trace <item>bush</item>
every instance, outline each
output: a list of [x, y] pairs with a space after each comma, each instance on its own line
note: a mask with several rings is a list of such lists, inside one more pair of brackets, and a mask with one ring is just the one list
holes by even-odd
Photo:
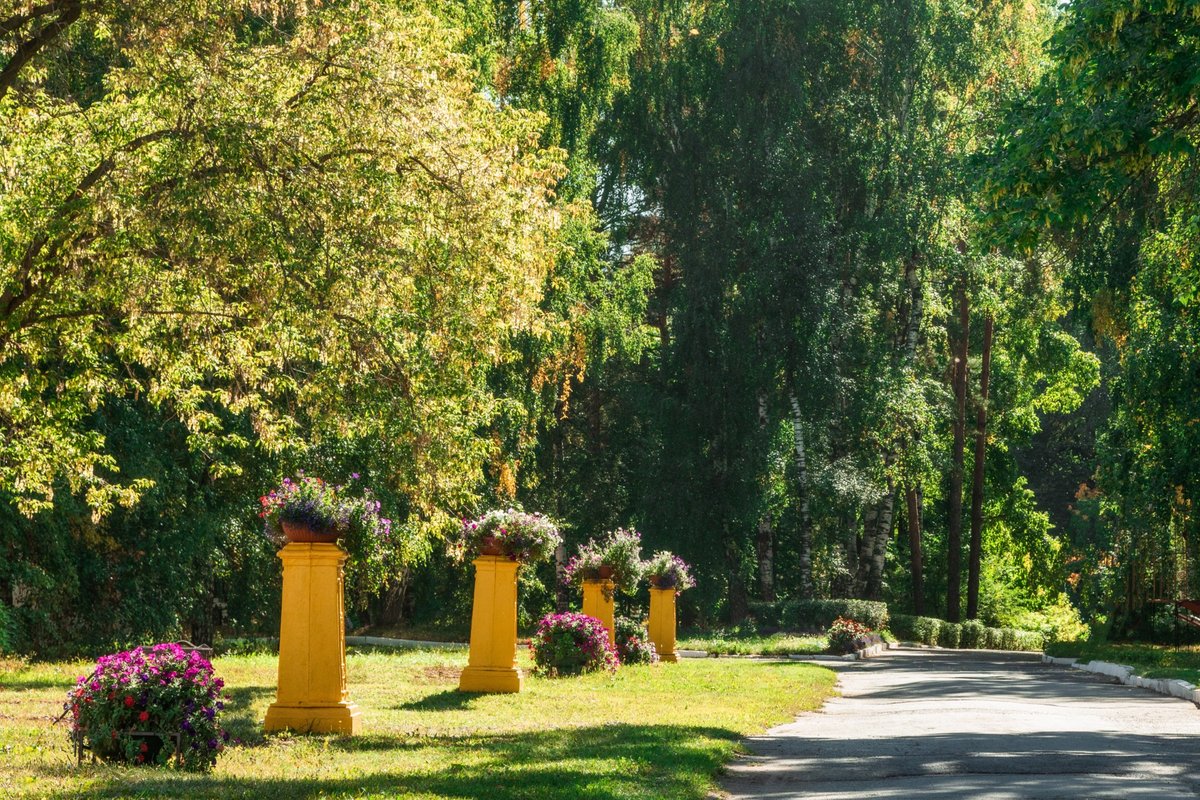
[[865, 647], [872, 632], [868, 627], [854, 620], [838, 617], [830, 626], [827, 632], [829, 651], [836, 654], [846, 654], [854, 652]]
[[826, 599], [822, 600], [791, 600], [768, 603], [760, 602], [752, 603], [749, 608], [760, 626], [767, 628], [799, 630], [827, 630], [838, 618], [853, 619], [873, 630], [881, 630], [888, 627], [889, 618], [887, 606], [882, 602], [853, 599]]
[[221, 730], [218, 720], [223, 704], [221, 697], [224, 682], [214, 676], [211, 664], [196, 652], [187, 653], [176, 644], [166, 643], [101, 657], [91, 677], [79, 677], [64, 707], [72, 716], [71, 736], [80, 737], [93, 753], [104, 760], [140, 764], [171, 764], [174, 753], [169, 736], [180, 735], [178, 765], [187, 770], [204, 771], [212, 768], [229, 735]]
[[15, 651], [16, 639], [15, 633], [16, 621], [15, 616], [5, 603], [0, 602], [0, 654], [9, 653]]
[[608, 633], [600, 620], [583, 614], [567, 612], [547, 615], [540, 622], [536, 633], [529, 643], [537, 671], [550, 676], [574, 675], [604, 669], [615, 671], [619, 664], [617, 653], [609, 641]]
[[962, 627], [959, 623], [941, 622], [938, 633], [937, 640], [938, 646], [948, 648], [960, 648]]
[[902, 640], [915, 642], [937, 647], [942, 621], [935, 618], [897, 615], [891, 618], [890, 627], [893, 633]]
[[983, 647], [986, 635], [986, 627], [981, 623], [976, 620], [969, 620], [961, 624], [961, 629], [960, 647], [968, 649], [977, 649]]
[[986, 627], [977, 621], [968, 621], [960, 624], [947, 622], [934, 618], [897, 615], [891, 619], [891, 630], [899, 639], [933, 646], [1018, 651], [1036, 651], [1042, 649], [1045, 641], [1041, 633], [1034, 631], [1022, 631], [1010, 628], [994, 628]]
[[617, 654], [621, 664], [650, 664], [659, 662], [659, 658], [653, 644], [649, 640], [648, 633], [645, 626], [634, 620], [626, 617], [618, 617], [615, 622], [615, 634]]

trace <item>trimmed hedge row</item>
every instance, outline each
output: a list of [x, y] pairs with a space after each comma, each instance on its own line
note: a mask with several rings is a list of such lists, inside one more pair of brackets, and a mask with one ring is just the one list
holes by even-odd
[[953, 623], [934, 618], [897, 615], [891, 618], [890, 631], [899, 638], [934, 646], [953, 648], [1009, 650], [1014, 651], [1038, 651], [1044, 647], [1044, 636], [1039, 632], [1025, 631], [1009, 628], [990, 628], [977, 621], [969, 621], [962, 623]]
[[856, 621], [874, 630], [886, 630], [889, 622], [887, 603], [856, 599], [827, 599], [823, 600], [791, 600], [767, 603], [755, 602], [750, 604], [750, 611], [760, 626], [793, 630], [825, 630], [839, 617]]

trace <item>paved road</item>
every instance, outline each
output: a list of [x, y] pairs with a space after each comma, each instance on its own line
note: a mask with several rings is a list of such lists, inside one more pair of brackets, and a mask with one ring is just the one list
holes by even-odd
[[1011, 653], [897, 650], [875, 659], [839, 667], [841, 697], [831, 700], [821, 712], [807, 714], [748, 742], [752, 754], [731, 766], [724, 785], [732, 798], [847, 800], [851, 798], [1031, 800], [1106, 798], [1137, 800], [1200, 799], [1200, 710], [1192, 703], [1113, 683], [1110, 679], [1041, 663], [1038, 656]]

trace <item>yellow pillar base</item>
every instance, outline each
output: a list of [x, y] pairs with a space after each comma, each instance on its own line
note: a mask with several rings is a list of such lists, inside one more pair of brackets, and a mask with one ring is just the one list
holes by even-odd
[[523, 672], [518, 668], [492, 668], [467, 666], [460, 675], [459, 691], [473, 693], [519, 693], [523, 687]]
[[303, 706], [285, 707], [275, 703], [267, 711], [264, 727], [267, 732], [289, 730], [304, 733], [333, 733], [349, 735], [355, 735], [361, 732], [362, 714], [353, 703], [330, 707]]
[[473, 562], [476, 569], [472, 614], [469, 663], [460, 676], [459, 690], [463, 692], [482, 693], [514, 693], [522, 691], [523, 677], [516, 660], [517, 632], [517, 578], [518, 562], [503, 556], [481, 556]]
[[615, 605], [614, 601], [615, 583], [609, 579], [584, 579], [583, 584], [583, 596], [582, 613], [600, 620], [608, 632], [610, 644], [615, 647]]
[[278, 553], [284, 565], [277, 698], [268, 710], [264, 724], [266, 731], [291, 730], [299, 732], [357, 734], [361, 729], [361, 713], [349, 700], [346, 684], [344, 590], [343, 567], [347, 554], [335, 544], [311, 543], [289, 543]]
[[679, 659], [676, 652], [676, 596], [674, 588], [661, 589], [650, 587], [650, 614], [648, 626], [649, 638], [654, 645], [661, 662], [670, 663], [677, 663]]

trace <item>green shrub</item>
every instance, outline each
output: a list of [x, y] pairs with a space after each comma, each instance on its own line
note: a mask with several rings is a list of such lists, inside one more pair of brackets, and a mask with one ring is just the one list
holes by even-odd
[[16, 623], [15, 616], [5, 603], [0, 602], [0, 654], [12, 652], [15, 648], [15, 629]]
[[976, 620], [969, 620], [961, 624], [960, 647], [968, 649], [978, 649], [984, 646], [986, 634], [986, 627], [981, 623]]
[[968, 621], [960, 624], [947, 622], [935, 618], [894, 615], [891, 621], [891, 632], [900, 639], [932, 646], [959, 648], [1007, 650], [1012, 651], [1036, 651], [1042, 649], [1046, 639], [1040, 632], [986, 627], [977, 621]]
[[942, 622], [939, 628], [938, 639], [938, 646], [948, 648], [960, 648], [962, 627], [959, 623]]
[[820, 600], [791, 600], [771, 602], [756, 602], [750, 604], [750, 611], [760, 627], [767, 628], [795, 630], [826, 630], [837, 618], [853, 619], [874, 630], [881, 630], [888, 627], [889, 617], [887, 606], [883, 602], [854, 599], [824, 599]]

